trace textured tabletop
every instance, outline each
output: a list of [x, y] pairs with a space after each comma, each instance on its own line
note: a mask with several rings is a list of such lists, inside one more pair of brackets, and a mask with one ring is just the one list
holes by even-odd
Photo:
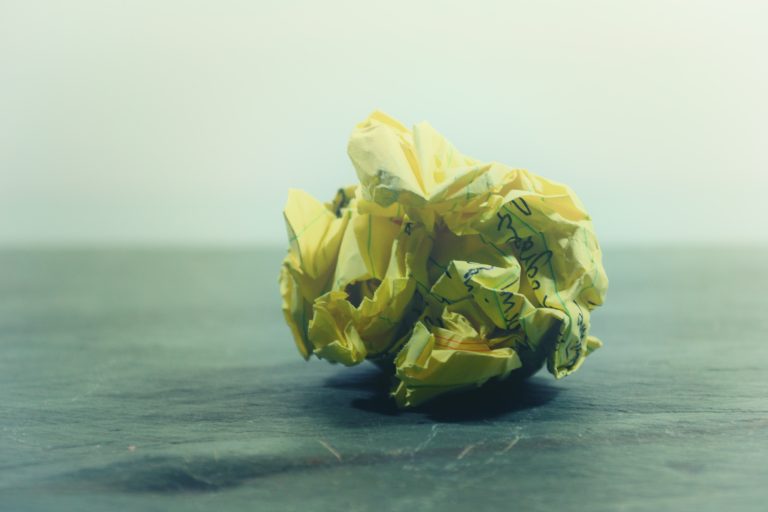
[[523, 385], [497, 385], [487, 393], [455, 395], [416, 412], [397, 412], [385, 395], [388, 384], [372, 365], [349, 368], [300, 359], [280, 314], [277, 281], [280, 250], [6, 251], [0, 254], [0, 510], [268, 510], [461, 510], [714, 510], [764, 510], [768, 501], [768, 275], [768, 249], [657, 248], [605, 250], [605, 263], [611, 283], [606, 304], [593, 315], [593, 332], [606, 343], [577, 373], [557, 382], [543, 371]]

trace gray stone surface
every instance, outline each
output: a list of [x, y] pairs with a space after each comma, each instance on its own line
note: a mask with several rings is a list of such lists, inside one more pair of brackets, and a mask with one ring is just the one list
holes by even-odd
[[6, 251], [0, 254], [0, 510], [266, 510], [590, 510], [766, 510], [768, 499], [768, 299], [767, 249], [661, 248], [607, 250], [605, 258], [611, 285], [606, 306], [594, 314], [593, 332], [606, 343], [576, 374], [558, 382], [544, 372], [522, 385], [499, 385], [485, 393], [454, 396], [415, 412], [397, 412], [384, 395], [388, 383], [372, 365], [350, 368], [300, 360], [280, 314], [276, 279], [281, 250], [227, 251], [163, 250], [131, 251]]

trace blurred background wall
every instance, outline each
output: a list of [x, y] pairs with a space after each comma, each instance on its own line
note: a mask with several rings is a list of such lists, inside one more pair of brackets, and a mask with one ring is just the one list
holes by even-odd
[[68, 1], [0, 0], [0, 245], [184, 245], [285, 244], [281, 210], [289, 187], [303, 188], [320, 198], [329, 198], [338, 186], [357, 179], [344, 151], [351, 128], [376, 107], [409, 124], [427, 119], [465, 154], [525, 168], [573, 186], [592, 213], [602, 244], [693, 242], [725, 244], [767, 241], [765, 191], [768, 187], [768, 64], [768, 3], [739, 1], [424, 2], [258, 1]]

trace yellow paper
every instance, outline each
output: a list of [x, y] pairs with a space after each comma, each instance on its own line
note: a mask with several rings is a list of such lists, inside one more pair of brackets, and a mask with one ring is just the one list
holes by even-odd
[[602, 344], [589, 334], [591, 310], [603, 303], [608, 283], [590, 217], [572, 189], [526, 171], [494, 162], [481, 162], [461, 154], [427, 123], [418, 123], [412, 131], [381, 112], [376, 112], [354, 129], [347, 148], [361, 185], [342, 188], [332, 202], [323, 204], [302, 191], [290, 191], [285, 215], [290, 244], [280, 275], [284, 314], [301, 354], [353, 366], [367, 360], [394, 363], [396, 383], [391, 393], [400, 407], [412, 407], [448, 391], [479, 386], [491, 379], [504, 379], [515, 371], [530, 375], [545, 363], [557, 379], [578, 369], [586, 356]]

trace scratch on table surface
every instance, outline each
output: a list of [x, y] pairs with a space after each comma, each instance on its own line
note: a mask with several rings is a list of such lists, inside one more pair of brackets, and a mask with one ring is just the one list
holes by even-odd
[[340, 462], [342, 461], [342, 457], [340, 453], [332, 446], [327, 442], [321, 439], [318, 439], [318, 442], [324, 447]]
[[516, 436], [510, 440], [504, 448], [500, 451], [497, 453], [502, 454], [507, 452], [510, 450], [519, 442], [520, 438], [519, 436]]
[[475, 444], [472, 444], [468, 445], [461, 451], [457, 457], [457, 461], [462, 459], [474, 449], [476, 445]]
[[499, 450], [495, 451], [485, 460], [485, 464], [491, 464], [496, 462], [498, 456], [502, 455], [508, 452], [517, 445], [520, 439], [521, 439], [519, 435], [515, 435]]
[[435, 438], [438, 430], [439, 424], [433, 424], [430, 432], [425, 440], [421, 443], [414, 449], [414, 453], [416, 453], [427, 447]]

